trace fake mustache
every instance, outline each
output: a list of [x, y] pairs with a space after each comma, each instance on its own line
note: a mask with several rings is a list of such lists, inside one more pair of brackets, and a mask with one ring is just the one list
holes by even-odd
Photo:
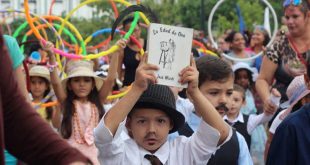
[[226, 106], [225, 104], [221, 104], [217, 106], [216, 109], [219, 110], [224, 110], [226, 112], [229, 110]]

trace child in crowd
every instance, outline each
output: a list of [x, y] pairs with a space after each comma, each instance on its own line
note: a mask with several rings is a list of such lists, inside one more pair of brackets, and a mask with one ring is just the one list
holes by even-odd
[[[172, 164], [206, 164], [211, 156], [217, 149], [218, 146], [229, 140], [232, 132], [229, 126], [225, 123], [209, 101], [204, 97], [198, 88], [198, 73], [195, 66], [195, 62], [192, 60], [191, 65], [182, 70], [180, 74], [180, 80], [181, 84], [188, 83], [187, 91], [193, 102], [197, 113], [200, 114], [203, 120], [195, 133], [189, 138], [181, 136], [172, 141], [167, 141], [168, 134], [177, 131], [184, 123], [184, 116], [176, 110], [175, 102], [175, 98], [169, 87], [161, 85], [154, 85], [156, 81], [155, 71], [159, 68], [155, 65], [147, 64], [147, 54], [141, 60], [136, 72], [135, 80], [130, 91], [104, 116], [95, 130], [95, 141], [99, 151], [99, 159], [102, 164], [163, 164], [167, 165]], [[126, 126], [130, 138], [125, 140], [120, 135], [122, 131]]]
[[[234, 78], [232, 69], [228, 63], [216, 57], [209, 56], [200, 57], [197, 61], [197, 68], [199, 71], [199, 88], [205, 98], [207, 98], [220, 114], [223, 118], [230, 106], [231, 102], [231, 95], [233, 91], [233, 82]], [[214, 156], [212, 156], [207, 165], [228, 164], [249, 165], [253, 164], [246, 141], [242, 135], [236, 131], [233, 131], [232, 138], [219, 149]], [[190, 116], [185, 116], [186, 121], [190, 127], [184, 128], [188, 130], [185, 132], [194, 132], [196, 131], [201, 120], [199, 113], [182, 113]], [[236, 152], [231, 153], [232, 150]], [[188, 108], [186, 112], [189, 112]], [[180, 111], [182, 112], [182, 108]]]
[[[233, 94], [234, 75], [230, 65], [226, 62], [216, 57], [212, 56], [202, 56], [197, 61], [197, 68], [199, 72], [199, 88], [205, 98], [207, 98], [223, 117], [230, 107], [231, 98], [232, 92]], [[210, 160], [207, 165], [228, 164], [249, 165], [253, 164], [246, 142], [243, 136], [237, 132], [233, 130], [232, 138], [220, 148]]]
[[84, 154], [90, 158], [94, 164], [98, 165], [97, 153], [98, 151], [94, 144], [93, 130], [97, 125], [104, 113], [103, 104], [112, 88], [116, 77], [117, 63], [118, 56], [113, 54], [108, 76], [103, 83], [103, 78], [96, 76], [93, 70], [93, 62], [84, 60], [70, 60], [66, 65], [67, 77], [61, 81], [58, 76], [56, 61], [52, 48], [54, 47], [52, 43], [48, 42], [44, 47], [44, 50], [47, 51], [49, 57], [49, 61], [48, 65], [51, 73], [51, 82], [56, 96], [61, 105], [63, 114], [60, 132], [63, 138], [67, 139], [70, 144], [80, 150]]
[[245, 105], [246, 101], [244, 88], [236, 84], [234, 85], [234, 89], [231, 100], [232, 98], [231, 106], [228, 111], [224, 118], [227, 122], [228, 123], [244, 136], [247, 142], [249, 148], [251, 145], [251, 135], [255, 128], [259, 125], [268, 122], [272, 117], [272, 115], [264, 113], [263, 113], [259, 115], [251, 114], [252, 115], [247, 115], [240, 113], [241, 108]]
[[[50, 80], [50, 75], [49, 71], [46, 67], [37, 65], [37, 66], [32, 67], [29, 72], [30, 80], [30, 92], [33, 100], [32, 101], [35, 107], [40, 104], [43, 99], [48, 95], [49, 95], [51, 91]], [[59, 128], [59, 121], [57, 121], [57, 118], [55, 118], [57, 108], [56, 110], [56, 107], [41, 107], [39, 106], [37, 110], [37, 111], [43, 119], [45, 119], [48, 123], [53, 124], [54, 128]], [[52, 102], [52, 98], [50, 98], [45, 102]]]
[[[247, 63], [239, 62], [232, 66], [235, 76], [235, 80], [234, 82], [242, 87], [245, 91], [245, 98], [246, 102], [245, 103], [241, 108], [241, 112], [246, 115], [257, 114], [263, 112], [262, 102], [257, 94], [257, 93], [255, 89], [255, 82], [254, 82], [257, 76], [257, 72], [256, 68], [250, 67]], [[265, 144], [267, 140], [267, 137], [265, 129], [263, 125], [259, 125], [259, 126], [255, 128], [251, 135], [251, 143], [250, 150], [253, 160], [255, 164], [264, 164], [264, 160], [263, 155], [265, 148]]]

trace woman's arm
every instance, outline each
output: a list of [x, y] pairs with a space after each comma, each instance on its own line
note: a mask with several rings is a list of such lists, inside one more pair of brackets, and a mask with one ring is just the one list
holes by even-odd
[[270, 92], [270, 88], [273, 81], [275, 72], [278, 66], [278, 65], [269, 59], [268, 57], [264, 56], [263, 59], [260, 72], [255, 84], [257, 92], [264, 104], [264, 110], [273, 108], [272, 104], [269, 102]]

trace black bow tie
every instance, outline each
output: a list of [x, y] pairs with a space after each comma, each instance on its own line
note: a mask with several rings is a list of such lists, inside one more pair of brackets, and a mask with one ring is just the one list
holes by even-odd
[[157, 159], [159, 158], [154, 155], [147, 154], [143, 157], [149, 160], [151, 164], [152, 165], [163, 165], [159, 159]]

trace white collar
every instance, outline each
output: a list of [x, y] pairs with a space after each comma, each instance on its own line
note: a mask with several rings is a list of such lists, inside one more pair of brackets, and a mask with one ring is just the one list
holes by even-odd
[[160, 160], [162, 164], [166, 164], [167, 160], [168, 162], [169, 153], [170, 149], [168, 140], [153, 154], [143, 148], [139, 146], [139, 149], [141, 162], [143, 162], [144, 156], [147, 154], [154, 155]]
[[179, 96], [178, 96], [176, 100], [176, 102], [180, 102], [181, 101], [185, 99], [183, 98]]
[[238, 121], [242, 123], [244, 123], [244, 120], [243, 115], [240, 111], [238, 115], [237, 117], [238, 118], [236, 118], [232, 121], [231, 121], [226, 114], [223, 118], [223, 119], [233, 123], [236, 123]]

